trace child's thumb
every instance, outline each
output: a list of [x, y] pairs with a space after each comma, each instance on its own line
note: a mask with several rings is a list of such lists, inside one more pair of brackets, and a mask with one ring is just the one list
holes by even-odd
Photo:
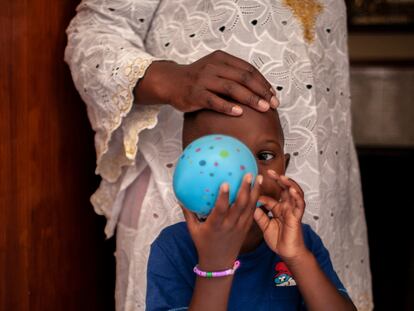
[[199, 222], [195, 214], [184, 207], [185, 206], [180, 205], [180, 207], [181, 207], [188, 227], [190, 231], [194, 230], [195, 228], [199, 223]]
[[262, 231], [263, 232], [265, 231], [269, 224], [270, 220], [269, 218], [261, 208], [256, 208], [255, 212], [254, 213], [254, 218], [257, 224]]

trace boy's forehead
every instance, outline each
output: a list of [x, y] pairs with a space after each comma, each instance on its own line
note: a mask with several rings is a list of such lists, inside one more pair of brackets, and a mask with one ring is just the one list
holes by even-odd
[[186, 145], [195, 139], [202, 136], [212, 134], [226, 134], [237, 138], [245, 142], [249, 140], [265, 136], [278, 142], [283, 146], [283, 135], [278, 115], [276, 111], [272, 109], [266, 112], [259, 112], [248, 107], [243, 107], [244, 112], [241, 116], [237, 117], [228, 116], [224, 114], [209, 110], [204, 110], [189, 114], [185, 119], [184, 123], [183, 142]]

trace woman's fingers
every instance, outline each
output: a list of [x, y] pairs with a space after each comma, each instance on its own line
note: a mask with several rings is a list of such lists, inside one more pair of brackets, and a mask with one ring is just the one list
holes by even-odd
[[[152, 90], [145, 95], [137, 97], [140, 102], [147, 100], [157, 103], [167, 103], [180, 111], [187, 112], [203, 109], [209, 109], [232, 116], [240, 116], [243, 112], [243, 106], [247, 105], [260, 111], [267, 111], [271, 105], [274, 109], [278, 104], [276, 93], [271, 85], [255, 67], [243, 60], [222, 51], [216, 51], [188, 65], [180, 65], [176, 63], [167, 61], [157, 61], [150, 67], [140, 88]], [[229, 96], [230, 100], [226, 100], [225, 96]], [[171, 84], [172, 79], [177, 82]]]
[[203, 90], [199, 95], [199, 98], [196, 100], [201, 103], [202, 107], [226, 114], [230, 116], [240, 116], [243, 112], [242, 108], [238, 105], [227, 100], [207, 90]]
[[[251, 72], [232, 66], [223, 65], [217, 67], [215, 70], [217, 76], [223, 78], [224, 81], [231, 81], [240, 86], [243, 86], [251, 92], [250, 96], [246, 96], [240, 100], [240, 94], [235, 94], [239, 97], [232, 97], [242, 103], [250, 106], [255, 109], [262, 111], [266, 111], [270, 106], [274, 109], [278, 107], [279, 103], [268, 82], [264, 78], [262, 79], [257, 77]], [[229, 96], [234, 96], [228, 92], [232, 90], [230, 85], [222, 84], [227, 87], [222, 92]], [[262, 98], [262, 102], [258, 101]], [[263, 106], [265, 102], [267, 106]]]
[[270, 103], [258, 95], [250, 89], [239, 83], [233, 80], [229, 80], [221, 78], [217, 78], [211, 79], [207, 82], [206, 81], [206, 86], [208, 89], [210, 91], [221, 94], [243, 104], [251, 107], [262, 112], [267, 111], [270, 107]]
[[[221, 59], [225, 64], [229, 66], [238, 68], [243, 71], [244, 79], [245, 80], [250, 78], [259, 81], [267, 91], [268, 89], [274, 96], [276, 93], [269, 82], [265, 78], [260, 72], [259, 70], [249, 63], [239, 58], [229, 54], [222, 51], [216, 51]], [[269, 101], [270, 101], [270, 98], [264, 98]]]
[[[256, 68], [247, 62], [241, 59], [222, 51], [215, 51], [196, 62], [197, 73], [194, 74], [198, 80], [197, 84], [201, 85], [201, 89], [206, 89], [218, 95], [220, 94], [231, 97], [234, 101], [242, 103], [260, 111], [267, 111], [270, 107], [275, 108], [280, 104], [276, 97], [276, 93], [272, 86]], [[210, 109], [216, 110], [216, 105], [212, 105]], [[223, 112], [221, 109], [216, 111]], [[229, 114], [229, 111], [223, 113]]]
[[223, 183], [220, 187], [219, 194], [216, 200], [215, 205], [211, 213], [207, 219], [207, 221], [214, 225], [220, 225], [224, 220], [227, 214], [229, 207], [229, 184], [225, 183]]

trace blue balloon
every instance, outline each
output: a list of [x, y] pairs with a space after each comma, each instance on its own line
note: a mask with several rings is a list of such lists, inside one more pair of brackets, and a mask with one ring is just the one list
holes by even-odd
[[185, 207], [201, 216], [207, 216], [215, 204], [221, 183], [227, 182], [230, 188], [229, 199], [230, 204], [234, 203], [244, 175], [248, 173], [252, 173], [254, 178], [258, 175], [258, 169], [255, 157], [246, 145], [240, 141], [232, 137], [224, 135], [208, 135], [197, 139], [187, 146], [181, 155], [177, 163], [173, 178], [173, 187], [176, 197]]

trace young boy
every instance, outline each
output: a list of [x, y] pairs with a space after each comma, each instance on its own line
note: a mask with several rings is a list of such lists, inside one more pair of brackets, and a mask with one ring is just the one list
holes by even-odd
[[[221, 134], [235, 137], [247, 145], [256, 157], [259, 173], [252, 188], [252, 174], [246, 174], [241, 185], [235, 203], [230, 207], [228, 203], [229, 187], [226, 183], [222, 184], [215, 206], [206, 220], [202, 222], [191, 212], [183, 208], [186, 221], [166, 228], [152, 244], [148, 266], [147, 285], [147, 310], [284, 310], [308, 309], [313, 310], [356, 310], [333, 268], [327, 251], [319, 238], [308, 225], [301, 224], [305, 206], [303, 192], [295, 182], [284, 175], [289, 156], [283, 152], [284, 138], [278, 115], [274, 110], [262, 114], [246, 107], [241, 118], [231, 118], [208, 110], [185, 114], [183, 133], [183, 147], [202, 136], [210, 134]], [[226, 271], [227, 276], [207, 277], [201, 276]], [[260, 208], [255, 207], [258, 201], [263, 204]], [[270, 210], [273, 217], [268, 216]]]

